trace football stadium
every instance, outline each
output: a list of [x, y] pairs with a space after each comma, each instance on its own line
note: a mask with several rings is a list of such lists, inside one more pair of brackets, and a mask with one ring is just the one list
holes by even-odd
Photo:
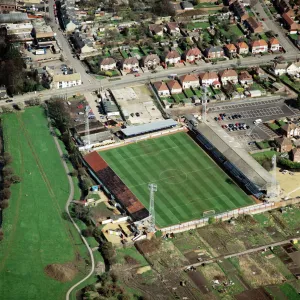
[[135, 220], [140, 220], [148, 216], [149, 200], [149, 194], [148, 183], [154, 183], [158, 186], [155, 198], [156, 226], [160, 228], [193, 220], [254, 204], [253, 198], [248, 195], [241, 189], [235, 183], [186, 132], [177, 133], [146, 140], [103, 151], [90, 153], [85, 156], [85, 160], [99, 181], [103, 185], [131, 216]]

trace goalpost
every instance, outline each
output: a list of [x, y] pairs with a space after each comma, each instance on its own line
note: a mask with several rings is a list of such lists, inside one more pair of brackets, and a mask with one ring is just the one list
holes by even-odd
[[209, 211], [204, 211], [203, 213], [203, 217], [208, 217], [216, 215], [215, 214], [215, 210], [207, 210]]

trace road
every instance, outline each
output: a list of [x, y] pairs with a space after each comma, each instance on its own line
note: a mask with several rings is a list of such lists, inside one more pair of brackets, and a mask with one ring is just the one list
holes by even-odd
[[296, 48], [288, 37], [282, 32], [282, 28], [272, 19], [274, 18], [269, 18], [267, 14], [265, 13], [264, 8], [268, 9], [265, 5], [258, 1], [254, 8], [257, 13], [259, 13], [259, 19], [265, 19], [265, 21], [260, 20], [264, 25], [264, 26], [267, 30], [271, 30], [275, 33], [278, 34], [278, 39], [280, 43], [284, 48], [285, 49], [287, 54], [297, 54], [299, 57], [299, 52], [297, 48]]
[[212, 259], [200, 262], [185, 266], [184, 269], [192, 267], [196, 267], [201, 266], [204, 264], [214, 263], [215, 262], [219, 260], [222, 260], [230, 258], [244, 255], [249, 254], [260, 251], [262, 251], [271, 247], [274, 247], [283, 245], [289, 243], [294, 239], [299, 240], [300, 237], [295, 237], [280, 242], [272, 243], [258, 247], [235, 253], [233, 253], [228, 255], [216, 257]]
[[[76, 93], [91, 92], [101, 88], [106, 88], [125, 87], [131, 85], [148, 83], [151, 80], [160, 80], [164, 79], [170, 74], [175, 73], [179, 75], [183, 75], [189, 73], [198, 73], [208, 71], [218, 71], [221, 69], [238, 67], [238, 60], [236, 59], [223, 61], [214, 66], [203, 61], [198, 66], [192, 65], [187, 65], [181, 68], [163, 70], [157, 73], [141, 73], [139, 77], [136, 77], [132, 74], [121, 77], [121, 80], [111, 81], [108, 79], [97, 80], [92, 76], [86, 73], [86, 67], [81, 61], [74, 57], [69, 43], [66, 37], [59, 27], [55, 20], [53, 5], [52, 2], [49, 6], [49, 15], [52, 20], [51, 23], [53, 30], [56, 34], [56, 38], [66, 60], [76, 71], [81, 74], [82, 85], [60, 90], [48, 90], [37, 93], [28, 93], [24, 95], [19, 95], [14, 97], [14, 103], [23, 102], [37, 96], [43, 101], [44, 101], [54, 96], [60, 96], [76, 94]], [[299, 51], [293, 46], [291, 42], [277, 27], [276, 23], [266, 15], [260, 2], [258, 2], [255, 7], [255, 8], [262, 18], [266, 18], [265, 27], [276, 32], [281, 43], [285, 48], [287, 52], [281, 55], [287, 60], [294, 60], [299, 56]], [[259, 57], [248, 57], [241, 60], [241, 66], [259, 65], [268, 64], [278, 55], [274, 54], [275, 55], [266, 55]], [[91, 107], [96, 105], [92, 103], [89, 103]], [[5, 106], [5, 102], [0, 104]]]
[[[68, 178], [70, 189], [69, 197], [65, 206], [65, 210], [69, 217], [72, 223], [78, 232], [81, 238], [88, 250], [90, 256], [91, 262], [91, 269], [88, 275], [71, 287], [67, 292], [66, 296], [66, 300], [69, 300], [71, 292], [78, 286], [85, 281], [91, 276], [93, 275], [95, 268], [95, 264], [94, 257], [92, 251], [92, 250], [89, 245], [85, 238], [82, 236], [80, 228], [77, 225], [74, 221], [70, 214], [69, 210], [69, 206], [71, 202], [74, 198], [74, 186], [73, 181], [70, 175], [70, 171], [66, 163], [62, 157], [63, 157], [63, 152], [58, 142], [57, 136], [53, 136], [58, 151], [61, 158], [62, 163]], [[54, 132], [53, 128], [51, 126], [50, 131]], [[50, 121], [49, 119], [49, 123], [50, 125]]]

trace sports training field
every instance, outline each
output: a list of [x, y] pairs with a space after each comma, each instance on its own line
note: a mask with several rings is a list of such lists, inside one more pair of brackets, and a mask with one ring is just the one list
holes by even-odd
[[[84, 255], [85, 247], [81, 246], [80, 239], [69, 222], [62, 219], [62, 213], [69, 194], [69, 186], [66, 174], [61, 163], [60, 157], [48, 128], [47, 121], [41, 108], [37, 107], [26, 109], [24, 113], [9, 114], [2, 116], [6, 149], [13, 157], [12, 166], [17, 174], [22, 178], [22, 183], [11, 186], [12, 196], [9, 201], [10, 205], [4, 212], [4, 221], [3, 225], [4, 239], [0, 244], [0, 299], [6, 300], [25, 299], [65, 299], [65, 293], [75, 282], [62, 283], [54, 280], [44, 274], [44, 267], [49, 264], [70, 262], [74, 261], [76, 252]], [[79, 273], [76, 279], [82, 278], [85, 274]]]
[[149, 207], [149, 196], [148, 183], [157, 183], [158, 189], [155, 196], [156, 224], [161, 227], [184, 222], [202, 217], [204, 211], [213, 210], [218, 213], [249, 205], [253, 203], [252, 199], [248, 196], [237, 186], [232, 181], [198, 145], [185, 133], [178, 133], [145, 141], [113, 149], [99, 152], [100, 154], [128, 187], [147, 208]]

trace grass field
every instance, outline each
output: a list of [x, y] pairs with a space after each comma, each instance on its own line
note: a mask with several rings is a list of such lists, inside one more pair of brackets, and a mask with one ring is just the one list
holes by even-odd
[[148, 183], [156, 183], [159, 189], [155, 194], [155, 205], [157, 226], [162, 227], [187, 221], [202, 218], [204, 211], [213, 210], [217, 213], [252, 204], [252, 200], [238, 187], [229, 178], [211, 159], [186, 133], [178, 133], [145, 141], [113, 149], [100, 152], [100, 154], [128, 187], [147, 208], [149, 207], [149, 196]]
[[27, 109], [24, 113], [8, 114], [2, 116], [6, 150], [12, 154], [13, 158], [12, 166], [16, 174], [22, 177], [22, 183], [12, 186], [12, 195], [9, 208], [4, 211], [4, 221], [3, 226], [5, 237], [0, 244], [0, 281], [1, 299], [65, 299], [65, 293], [73, 283], [85, 274], [79, 274], [74, 282], [62, 283], [54, 280], [44, 274], [44, 268], [49, 264], [71, 262], [75, 260], [75, 252], [86, 257], [86, 248], [82, 244], [78, 234], [68, 221], [63, 220], [61, 215], [69, 194], [69, 187], [66, 175], [53, 139], [49, 132], [47, 121], [41, 108], [36, 107]]

